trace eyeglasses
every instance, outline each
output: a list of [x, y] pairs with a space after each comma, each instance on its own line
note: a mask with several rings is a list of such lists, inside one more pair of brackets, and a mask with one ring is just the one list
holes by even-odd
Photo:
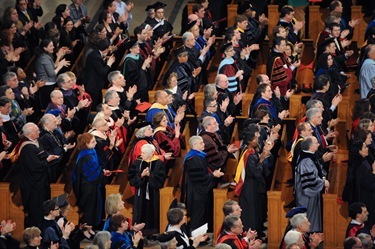
[[217, 105], [211, 105], [208, 107], [217, 107], [219, 105], [215, 104]]
[[52, 210], [55, 211], [59, 210], [59, 207], [57, 207]]

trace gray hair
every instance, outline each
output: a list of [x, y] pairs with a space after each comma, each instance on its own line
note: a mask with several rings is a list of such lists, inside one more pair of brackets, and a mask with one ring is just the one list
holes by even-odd
[[155, 150], [155, 146], [150, 144], [144, 144], [141, 148], [141, 152], [149, 155], [152, 154], [154, 154]]
[[107, 121], [102, 117], [97, 115], [94, 119], [92, 123], [92, 126], [96, 128], [97, 126], [98, 128], [99, 123], [102, 122], [106, 123]]
[[55, 116], [52, 114], [46, 113], [48, 114], [44, 114], [42, 118], [40, 120], [43, 126], [45, 126], [49, 121], [50, 123], [50, 119]]
[[111, 238], [111, 234], [107, 231], [99, 231], [95, 236], [93, 240], [93, 245], [97, 245], [100, 249], [104, 249], [106, 244]]
[[305, 219], [307, 214], [305, 213], [300, 213], [295, 215], [289, 219], [290, 224], [293, 228], [297, 228], [298, 226], [302, 224], [302, 223]]
[[312, 108], [316, 108], [317, 103], [318, 104], [322, 105], [322, 102], [320, 100], [314, 99], [309, 99], [311, 100], [307, 101], [306, 105], [306, 109], [308, 110]]
[[372, 248], [372, 239], [371, 235], [365, 233], [361, 233], [356, 236], [361, 241], [363, 248], [367, 249], [368, 248]]
[[189, 143], [191, 148], [194, 148], [197, 143], [203, 140], [204, 139], [200, 136], [195, 136], [197, 135], [193, 136], [189, 139]]
[[55, 95], [57, 93], [61, 93], [62, 95], [62, 92], [61, 91], [56, 89], [57, 90], [53, 90], [50, 94], [50, 98], [52, 99]]
[[144, 133], [148, 127], [149, 126], [144, 126], [146, 127], [139, 128], [135, 134], [136, 137], [139, 138], [143, 138], [145, 137]]
[[26, 123], [22, 128], [22, 131], [24, 135], [24, 136], [29, 137], [27, 136], [33, 132], [32, 128], [33, 128], [37, 125], [33, 124], [35, 123], [30, 122]]
[[16, 73], [12, 72], [6, 72], [3, 76], [3, 80], [5, 84], [14, 77], [17, 77]]
[[104, 95], [104, 103], [105, 103], [107, 104], [113, 97], [114, 99], [115, 94], [116, 94], [118, 93], [114, 90], [108, 90]]
[[60, 88], [62, 84], [65, 83], [65, 78], [70, 76], [66, 73], [63, 73], [59, 75], [58, 76], [56, 80], [57, 85], [58, 85]]
[[284, 238], [284, 243], [285, 241], [286, 246], [288, 246], [292, 244], [297, 243], [300, 239], [302, 235], [303, 234], [295, 230], [291, 230], [287, 232]]
[[117, 70], [110, 72], [107, 77], [108, 80], [111, 84], [119, 74], [120, 74], [122, 73], [118, 70]]
[[321, 110], [317, 108], [313, 107], [315, 108], [312, 108], [308, 110], [307, 109], [306, 116], [306, 120], [309, 120], [307, 121], [312, 120], [310, 119], [314, 117], [318, 114], [321, 113]]
[[182, 41], [184, 45], [186, 41], [192, 37], [194, 37], [193, 33], [189, 32], [185, 32], [182, 36]]
[[208, 84], [206, 85], [205, 85], [203, 89], [205, 99], [206, 98], [213, 98], [213, 95], [217, 92], [216, 87], [216, 85], [214, 84]]
[[211, 123], [211, 121], [215, 119], [215, 118], [211, 116], [207, 116], [203, 118], [202, 123], [203, 128], [206, 130], [207, 126]]

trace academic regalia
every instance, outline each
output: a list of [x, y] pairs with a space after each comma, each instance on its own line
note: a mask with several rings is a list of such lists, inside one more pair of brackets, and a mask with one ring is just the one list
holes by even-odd
[[370, 235], [371, 235], [370, 230], [366, 227], [364, 223], [360, 223], [357, 221], [353, 219], [352, 219], [350, 223], [348, 225], [346, 232], [346, 238], [351, 237], [355, 237], [359, 235], [357, 234], [364, 233]]
[[115, 232], [111, 232], [111, 245], [110, 249], [142, 249], [143, 247], [143, 241], [142, 238], [139, 242], [138, 246], [136, 247], [133, 246], [132, 238], [133, 234], [134, 233], [126, 231], [123, 233]]
[[20, 186], [22, 201], [24, 208], [24, 212], [28, 214], [28, 218], [26, 221], [26, 226], [38, 226], [43, 218], [43, 210], [40, 208], [46, 200], [50, 199], [51, 192], [48, 172], [48, 168], [53, 166], [55, 162], [51, 161], [49, 164], [46, 159], [48, 155], [41, 149], [37, 143], [31, 141], [25, 137], [22, 141], [22, 143], [26, 143], [19, 154], [19, 156], [16, 167], [20, 170]]
[[127, 88], [136, 85], [137, 87], [137, 91], [134, 96], [134, 99], [140, 99], [142, 103], [144, 101], [148, 102], [148, 91], [151, 85], [151, 76], [148, 71], [148, 69], [144, 70], [141, 68], [143, 64], [144, 60], [142, 56], [138, 54], [139, 55], [126, 54], [124, 61], [123, 70], [123, 74], [127, 83]]
[[289, 30], [287, 40], [293, 44], [299, 43], [301, 40], [300, 33], [302, 32], [298, 31], [297, 34], [294, 31], [293, 23], [291, 22], [287, 22], [283, 21], [280, 19], [277, 24]]
[[114, 153], [109, 147], [110, 146], [110, 142], [108, 137], [105, 139], [102, 138], [93, 134], [97, 143], [95, 147], [95, 148], [99, 162], [99, 166], [100, 165], [102, 169], [113, 170], [114, 168], [112, 157]]
[[167, 73], [165, 78], [168, 79], [170, 74], [173, 72], [177, 74], [177, 86], [181, 89], [181, 93], [182, 92], [188, 91], [190, 94], [193, 85], [195, 84], [195, 79], [192, 74], [192, 73], [194, 69], [191, 65], [190, 63], [179, 63], [177, 59], [175, 60], [174, 60], [169, 69]]
[[164, 37], [162, 36], [168, 32], [172, 32], [173, 31], [173, 27], [171, 23], [164, 19], [161, 21], [159, 22], [154, 18], [150, 20], [146, 23], [153, 27], [154, 30], [153, 35], [156, 39], [159, 38]]
[[244, 240], [242, 239], [240, 235], [232, 234], [227, 233], [226, 231], [222, 231], [218, 238], [218, 242], [216, 243], [223, 243], [228, 245], [233, 249], [245, 249], [249, 248], [249, 247], [248, 243]]
[[[372, 172], [372, 166], [367, 160], [363, 160], [363, 163], [354, 170], [355, 178], [355, 194], [358, 198], [358, 202], [363, 202], [369, 211], [375, 210], [375, 176]], [[375, 222], [375, 212], [369, 212], [368, 219], [365, 223], [365, 226], [370, 230]]]
[[325, 181], [321, 178], [327, 176], [315, 153], [303, 151], [300, 154], [300, 156], [296, 170], [295, 179], [295, 186], [296, 206], [303, 206], [307, 208], [307, 217], [311, 224], [310, 232], [320, 232], [323, 230], [322, 221], [322, 214], [321, 195], [325, 185]]
[[135, 162], [137, 158], [141, 155], [141, 149], [144, 144], [150, 144], [154, 146], [155, 147], [155, 151], [154, 155], [158, 156], [160, 160], [164, 161], [164, 159], [163, 155], [165, 152], [165, 151], [161, 149], [157, 141], [152, 137], [144, 137], [146, 138], [137, 139], [134, 144], [133, 148], [130, 153], [129, 158], [129, 165], [134, 162]]
[[158, 103], [154, 103], [147, 112], [145, 120], [151, 123], [154, 115], [159, 112], [161, 112], [165, 113], [168, 122], [168, 126], [172, 127], [174, 130], [175, 124], [174, 126], [174, 121], [176, 114], [172, 107], [168, 105], [162, 105]]
[[290, 63], [286, 61], [284, 54], [274, 51], [273, 50], [267, 61], [267, 74], [270, 78], [271, 84], [273, 90], [278, 86], [280, 90], [281, 96], [284, 96], [289, 88], [293, 75], [293, 70], [289, 67]]
[[[72, 120], [72, 125], [76, 134], [82, 134], [87, 125], [87, 121], [90, 109], [91, 108], [83, 108], [76, 112], [73, 119]], [[59, 89], [63, 94], [64, 100], [64, 104], [66, 105], [68, 109], [72, 109], [78, 105], [79, 101], [77, 92], [73, 89], [65, 90], [61, 88]]]
[[263, 107], [267, 107], [269, 112], [269, 116], [272, 120], [272, 124], [275, 125], [276, 125], [282, 122], [281, 121], [278, 116], [278, 111], [276, 107], [273, 103], [273, 102], [267, 100], [263, 98], [259, 98], [254, 105], [251, 111], [251, 116], [259, 109]]
[[214, 176], [209, 170], [209, 166], [208, 162], [206, 158], [206, 153], [191, 149], [185, 157], [184, 161], [183, 170], [183, 179], [182, 181], [183, 185], [181, 201], [186, 203], [187, 209], [187, 214], [190, 219], [190, 229], [193, 230], [199, 227], [208, 222], [210, 213], [212, 214], [208, 209], [210, 192], [212, 193], [213, 184], [213, 180]]
[[40, 226], [42, 240], [40, 249], [46, 249], [50, 248], [51, 242], [58, 242], [59, 244], [59, 248], [66, 249], [70, 249], [70, 247], [67, 241], [63, 238], [63, 234], [61, 229], [55, 220], [48, 220], [44, 217], [43, 221]]
[[233, 58], [224, 58], [220, 63], [218, 69], [218, 74], [223, 74], [227, 76], [228, 78], [229, 85], [228, 86], [228, 91], [232, 93], [237, 92], [239, 92], [243, 89], [240, 89], [241, 86], [239, 81], [237, 77], [235, 76], [238, 70], [239, 70]]
[[56, 166], [52, 168], [49, 168], [50, 176], [50, 180], [51, 182], [55, 182], [61, 174], [65, 168], [65, 164], [68, 160], [67, 155], [64, 149], [64, 144], [67, 143], [67, 142], [59, 132], [55, 130], [56, 131], [48, 131], [44, 129], [41, 129], [40, 137], [39, 141], [40, 143], [43, 147], [46, 152], [51, 155], [57, 155], [61, 157], [55, 160], [56, 164]]
[[209, 167], [211, 171], [217, 170], [218, 169], [222, 169], [224, 172], [224, 169], [229, 153], [227, 150], [227, 147], [223, 142], [221, 138], [216, 132], [214, 133], [208, 132], [203, 130], [200, 134], [204, 142], [205, 146], [204, 151], [206, 154], [206, 158], [209, 164]]
[[266, 179], [270, 172], [263, 164], [259, 162], [259, 155], [254, 149], [250, 149], [244, 152], [248, 154], [247, 160], [245, 163], [245, 177], [241, 193], [239, 197], [239, 205], [247, 212], [242, 212], [241, 217], [244, 227], [245, 232], [250, 228], [259, 231], [263, 231], [263, 223], [266, 217], [263, 215], [267, 207], [266, 184]]
[[[3, 249], [16, 249], [20, 248], [20, 242], [18, 241], [9, 234], [0, 237], [0, 248]], [[28, 248], [27, 246], [26, 249]], [[29, 248], [32, 249], [34, 248]]]
[[154, 132], [154, 138], [162, 149], [167, 152], [171, 152], [173, 157], [179, 157], [181, 153], [181, 151], [180, 138], [176, 138], [175, 136], [175, 132], [171, 127], [167, 126], [165, 129], [162, 127], [157, 127]]
[[[166, 175], [164, 166], [162, 162], [155, 154], [150, 161], [146, 161], [139, 158], [130, 166], [128, 174], [128, 179], [131, 186], [135, 188], [133, 215], [133, 222], [138, 224], [142, 223], [146, 223], [145, 229], [149, 230], [149, 232], [154, 232], [159, 230], [159, 189], [163, 187]], [[149, 168], [150, 176], [141, 177], [141, 173], [148, 167]]]
[[47, 113], [52, 110], [58, 110], [60, 111], [61, 123], [61, 129], [65, 134], [65, 132], [73, 130], [73, 122], [74, 118], [73, 117], [70, 121], [67, 117], [68, 109], [66, 105], [64, 104], [63, 104], [59, 106], [56, 105], [52, 102], [50, 102], [47, 106], [45, 110], [45, 113]]
[[98, 158], [95, 149], [86, 149], [79, 152], [76, 162], [76, 165], [73, 171], [72, 177], [73, 185], [73, 190], [77, 200], [77, 204], [80, 214], [83, 214], [79, 221], [81, 224], [85, 223], [99, 229], [99, 225], [104, 217], [104, 208], [105, 188], [103, 184], [103, 169], [100, 167]]

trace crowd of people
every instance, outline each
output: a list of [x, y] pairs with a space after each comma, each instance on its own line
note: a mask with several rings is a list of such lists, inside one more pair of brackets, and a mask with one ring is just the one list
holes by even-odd
[[[267, 239], [267, 196], [281, 144], [280, 137], [282, 120], [289, 116], [289, 99], [302, 85], [296, 79], [296, 73], [301, 63], [305, 22], [299, 14], [304, 9], [279, 2], [280, 19], [271, 34], [267, 34], [266, 1], [243, 1], [239, 2], [234, 27], [223, 27], [226, 18], [224, 1], [195, 0], [191, 14], [184, 16], [181, 31], [182, 46], [174, 47], [174, 27], [163, 14], [166, 4], [159, 2], [147, 6], [144, 22], [132, 31], [129, 26], [133, 19], [132, 9], [137, 7], [133, 0], [105, 0], [95, 28], [89, 34], [86, 29], [91, 20], [83, 0], [72, 0], [71, 4], [58, 4], [52, 21], [44, 24], [38, 20], [44, 15], [40, 0], [16, 0], [14, 6], [5, 9], [0, 26], [0, 75], [3, 82], [0, 87], [0, 176], [13, 175], [19, 186], [25, 218], [24, 242], [28, 248], [78, 248], [82, 239], [94, 241], [86, 248], [143, 248], [144, 238], [153, 239], [153, 234], [162, 233], [157, 239], [168, 248], [195, 248], [208, 239], [204, 233], [191, 237], [192, 232], [208, 223], [208, 231], [212, 231], [213, 189], [223, 183], [228, 159], [238, 157], [234, 190], [239, 202], [229, 200], [223, 207], [225, 217], [218, 239], [218, 248], [260, 248]], [[288, 182], [294, 187], [296, 208], [289, 213], [290, 222], [280, 248], [317, 248], [324, 240], [322, 220], [322, 195], [330, 189], [328, 178], [330, 162], [336, 158], [338, 147], [331, 142], [338, 134], [334, 127], [338, 124], [337, 108], [348, 85], [350, 62], [355, 53], [350, 48], [354, 30], [361, 20], [347, 16], [347, 3], [334, 0], [329, 3], [330, 14], [316, 42], [314, 65], [315, 78], [310, 100], [306, 104], [306, 115], [298, 122], [288, 158], [292, 166], [293, 178]], [[375, 210], [375, 146], [374, 142], [375, 78], [375, 13], [366, 31], [366, 43], [361, 49], [357, 67], [361, 100], [356, 102], [353, 112], [353, 126], [349, 139], [348, 173], [342, 199], [350, 203], [349, 212], [351, 217], [344, 248], [356, 248], [360, 243], [371, 248], [374, 240]], [[169, 224], [164, 234], [159, 229], [159, 190], [164, 186], [169, 169], [182, 166], [181, 200], [166, 214]], [[128, 147], [128, 179], [134, 196], [133, 217], [126, 217], [120, 212], [125, 208], [121, 194], [106, 196], [105, 186], [110, 183]], [[69, 178], [79, 211], [79, 224], [74, 224], [66, 218], [70, 207], [66, 195], [52, 198], [50, 185], [62, 176]], [[20, 243], [11, 236], [16, 224], [10, 220], [1, 222], [0, 248], [18, 248]], [[265, 38], [269, 38], [270, 51], [265, 74], [252, 75]], [[256, 78], [257, 86], [248, 113], [243, 113], [242, 102], [251, 76]], [[192, 114], [199, 122], [197, 133], [186, 139], [182, 134], [187, 122], [186, 114]], [[214, 82], [209, 82], [208, 66], [216, 54], [222, 55]], [[153, 89], [162, 71], [164, 62], [169, 62], [162, 78], [164, 89], [155, 91], [154, 103], [149, 103], [149, 91]], [[248, 116], [241, 126], [239, 146], [231, 143], [237, 116]], [[194, 97], [201, 88], [204, 94], [203, 113], [196, 113]], [[66, 166], [73, 151], [77, 151], [72, 175], [65, 175]], [[84, 59], [84, 69], [75, 75], [73, 66], [79, 57]], [[187, 145], [191, 148], [183, 158], [183, 165], [175, 165]], [[223, 42], [219, 45], [216, 38], [223, 36]]]

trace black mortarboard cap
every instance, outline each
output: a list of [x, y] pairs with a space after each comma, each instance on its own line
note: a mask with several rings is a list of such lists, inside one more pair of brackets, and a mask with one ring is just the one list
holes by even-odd
[[138, 128], [139, 129], [150, 125], [151, 126], [153, 125], [149, 122], [141, 122], [136, 124], [136, 128]]
[[286, 214], [286, 218], [291, 218], [295, 215], [301, 213], [305, 213], [307, 210], [307, 208], [302, 206], [298, 206], [300, 207], [296, 207], [292, 209]]
[[238, 4], [237, 13], [237, 14], [241, 14], [245, 13], [248, 9], [253, 9], [252, 5], [251, 5], [250, 1], [245, 1], [243, 2]]
[[229, 43], [226, 43], [223, 45], [222, 46], [220, 49], [220, 50], [223, 54], [227, 48], [228, 49], [230, 46], [233, 46], [232, 42], [227, 42]]
[[186, 25], [184, 30], [187, 31], [191, 29], [195, 24], [196, 26], [197, 21], [196, 20], [189, 23]]
[[150, 9], [154, 9], [156, 11], [158, 9], [166, 7], [167, 5], [163, 3], [158, 1], [158, 2], [155, 3], [147, 6], [145, 10], [145, 11], [149, 11]]
[[179, 47], [174, 50], [174, 54], [176, 57], [182, 53], [187, 52], [186, 48], [184, 47], [186, 46], [183, 46]]
[[129, 49], [136, 45], [137, 44], [137, 40], [136, 39], [132, 39], [125, 44], [125, 49]]
[[53, 197], [52, 200], [53, 200], [58, 204], [59, 208], [65, 207], [69, 205], [69, 203], [67, 199], [67, 194], [65, 193], [56, 197]]
[[329, 38], [328, 38], [321, 43], [321, 48], [324, 48], [328, 46], [329, 44], [334, 43], [334, 39], [336, 38], [331, 37]]

